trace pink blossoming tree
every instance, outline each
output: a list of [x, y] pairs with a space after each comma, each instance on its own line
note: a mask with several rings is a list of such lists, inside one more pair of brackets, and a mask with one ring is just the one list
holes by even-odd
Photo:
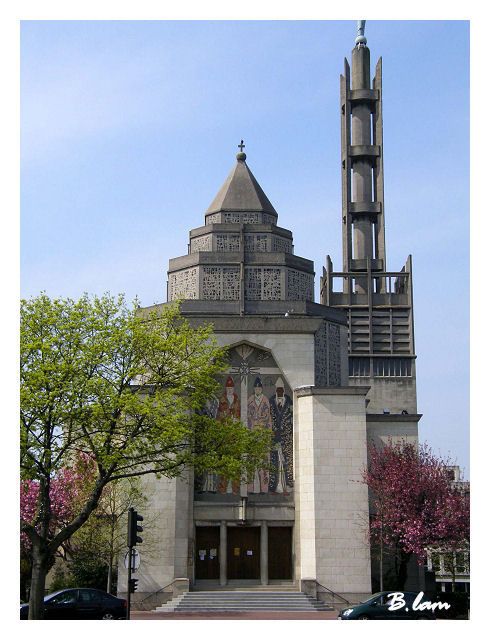
[[465, 545], [469, 539], [469, 498], [452, 487], [445, 470], [449, 462], [436, 457], [427, 445], [417, 445], [403, 441], [395, 443], [391, 442], [380, 448], [372, 444], [369, 448], [369, 464], [363, 474], [363, 481], [369, 487], [371, 502], [370, 537], [372, 543], [380, 548], [380, 586], [382, 590], [382, 568], [383, 548], [398, 549], [401, 553], [401, 565], [398, 577], [402, 584], [406, 576], [406, 566], [411, 555], [415, 555], [420, 565], [424, 562], [429, 546], [454, 549]]

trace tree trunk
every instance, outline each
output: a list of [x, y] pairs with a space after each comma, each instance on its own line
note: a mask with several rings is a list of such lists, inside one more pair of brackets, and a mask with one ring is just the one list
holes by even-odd
[[112, 553], [111, 553], [108, 565], [108, 567], [107, 588], [106, 586], [107, 593], [112, 593], [113, 570], [113, 558]]
[[384, 590], [383, 585], [384, 587], [383, 574], [384, 569], [383, 564], [383, 528], [381, 523], [380, 549], [379, 569], [380, 575], [380, 583], [379, 590], [382, 591]]
[[112, 517], [110, 533], [110, 544], [109, 561], [109, 565], [107, 583], [107, 592], [112, 593], [113, 568], [114, 562], [114, 547], [115, 525], [115, 519], [113, 515]]
[[405, 589], [405, 585], [407, 578], [407, 574], [408, 564], [411, 554], [405, 552], [402, 550], [400, 551], [399, 564], [397, 574], [397, 584], [398, 584], [397, 588], [402, 591]]
[[33, 545], [32, 552], [32, 570], [29, 603], [29, 610], [28, 619], [35, 620], [44, 618], [44, 609], [43, 604], [44, 600], [46, 576], [49, 568], [49, 556], [40, 549], [38, 545]]

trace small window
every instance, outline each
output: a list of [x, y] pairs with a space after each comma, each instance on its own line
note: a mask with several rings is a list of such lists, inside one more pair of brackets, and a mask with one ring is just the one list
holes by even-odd
[[373, 361], [373, 373], [375, 377], [411, 377], [412, 374], [411, 369], [411, 358], [375, 358]]
[[349, 360], [349, 375], [355, 377], [370, 377], [370, 358], [352, 357]]
[[465, 554], [461, 552], [457, 552], [459, 553], [456, 553], [456, 573], [460, 574], [465, 572], [466, 568], [466, 561]]

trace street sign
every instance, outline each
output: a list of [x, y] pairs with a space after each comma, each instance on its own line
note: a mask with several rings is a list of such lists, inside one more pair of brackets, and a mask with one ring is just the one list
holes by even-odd
[[[133, 549], [132, 552], [133, 556], [132, 558], [131, 567], [132, 571], [136, 571], [139, 568], [141, 559], [140, 556], [139, 552], [135, 549]], [[124, 561], [124, 565], [127, 570], [129, 567], [129, 554], [130, 552], [128, 551], [125, 556]]]

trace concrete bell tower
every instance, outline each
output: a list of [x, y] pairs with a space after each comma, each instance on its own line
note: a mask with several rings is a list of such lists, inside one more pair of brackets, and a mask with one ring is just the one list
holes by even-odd
[[[386, 267], [384, 218], [382, 101], [381, 90], [381, 58], [377, 63], [375, 76], [371, 86], [370, 75], [370, 52], [364, 32], [365, 21], [358, 21], [358, 34], [352, 54], [352, 78], [348, 61], [344, 61], [345, 75], [341, 77], [341, 112], [342, 178], [343, 270], [356, 272], [383, 271]], [[366, 293], [366, 283], [365, 278], [356, 278], [356, 291]]]
[[343, 264], [341, 272], [334, 272], [332, 262], [328, 255], [320, 284], [322, 304], [342, 309], [347, 313], [349, 332], [349, 385], [370, 385], [368, 412], [374, 421], [376, 413], [383, 421], [396, 419], [410, 422], [409, 433], [415, 437], [418, 418], [416, 398], [412, 292], [412, 261], [410, 255], [400, 271], [388, 272], [386, 258], [383, 153], [382, 90], [382, 67], [381, 58], [377, 61], [374, 78], [371, 82], [370, 53], [364, 33], [365, 21], [358, 21], [355, 43], [352, 53], [352, 71], [348, 62], [344, 59], [344, 74], [340, 76], [342, 209]]

